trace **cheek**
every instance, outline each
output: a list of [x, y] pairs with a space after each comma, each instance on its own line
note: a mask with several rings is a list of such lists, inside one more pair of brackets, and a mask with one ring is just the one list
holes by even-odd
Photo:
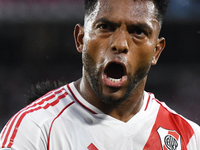
[[153, 57], [153, 51], [154, 53], [153, 47], [143, 46], [138, 47], [136, 50], [136, 47], [134, 51], [129, 57], [130, 62], [131, 60], [132, 67], [136, 70], [140, 68], [151, 64], [151, 61]]
[[150, 62], [152, 60], [154, 52], [154, 48], [156, 48], [151, 44], [146, 44], [142, 46], [141, 46], [139, 50], [138, 49], [138, 54], [140, 61], [145, 62]]
[[105, 57], [106, 45], [104, 41], [94, 36], [89, 36], [91, 37], [84, 42], [84, 47], [83, 51], [84, 51], [90, 55], [93, 59], [95, 63], [100, 63], [102, 62], [104, 57]]

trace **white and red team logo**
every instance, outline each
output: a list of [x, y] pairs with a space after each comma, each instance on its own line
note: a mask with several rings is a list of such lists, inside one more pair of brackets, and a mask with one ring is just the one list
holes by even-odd
[[168, 130], [161, 127], [160, 126], [157, 130], [158, 134], [159, 134], [162, 146], [162, 150], [182, 150], [181, 141], [181, 136], [174, 130]]

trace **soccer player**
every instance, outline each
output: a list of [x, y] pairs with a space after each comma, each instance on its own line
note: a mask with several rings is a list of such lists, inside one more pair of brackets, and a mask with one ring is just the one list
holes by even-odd
[[83, 71], [82, 77], [78, 80], [51, 91], [46, 94], [15, 114], [9, 121], [2, 131], [0, 144], [1, 150], [200, 150], [200, 127], [193, 122], [188, 120], [169, 108], [162, 102], [156, 99], [153, 94], [145, 91], [145, 87], [147, 76], [151, 66], [156, 64], [162, 51], [165, 46], [165, 39], [159, 36], [164, 15], [168, 4], [168, 0], [85, 0], [85, 11], [84, 26], [78, 25], [75, 26], [74, 34], [76, 45], [78, 52], [82, 53]]

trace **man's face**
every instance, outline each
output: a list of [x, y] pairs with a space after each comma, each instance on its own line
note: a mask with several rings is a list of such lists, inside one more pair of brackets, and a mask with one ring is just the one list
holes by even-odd
[[99, 0], [93, 12], [89, 15], [85, 17], [85, 22], [84, 26], [82, 44], [78, 49], [82, 53], [83, 65], [83, 75], [99, 99], [108, 104], [112, 104], [119, 103], [127, 99], [133, 92], [141, 81], [145, 79], [152, 64], [156, 64], [158, 58], [164, 46], [164, 39], [158, 39], [160, 28], [159, 22], [156, 20], [155, 13], [155, 6], [151, 1], [115, 0]]

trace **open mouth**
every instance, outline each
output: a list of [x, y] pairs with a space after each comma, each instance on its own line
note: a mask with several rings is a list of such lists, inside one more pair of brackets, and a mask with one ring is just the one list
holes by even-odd
[[110, 62], [112, 63], [109, 63], [106, 67], [104, 71], [104, 79], [105, 83], [109, 86], [112, 86], [117, 87], [122, 86], [122, 85], [125, 81], [127, 73], [126, 72], [126, 68], [124, 64], [115, 62]]

